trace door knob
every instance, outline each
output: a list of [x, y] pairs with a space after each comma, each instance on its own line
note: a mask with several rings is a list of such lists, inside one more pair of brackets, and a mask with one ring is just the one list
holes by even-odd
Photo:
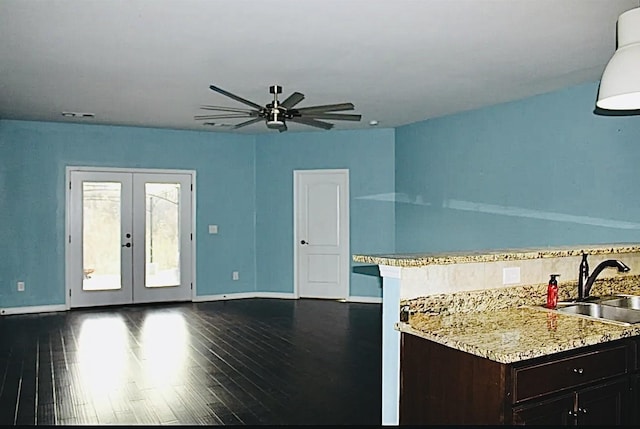
[[301, 240], [300, 244], [305, 245], [309, 244], [307, 241], [303, 240]]
[[123, 244], [122, 247], [127, 247], [127, 248], [131, 247], [131, 243], [125, 243], [127, 244]]

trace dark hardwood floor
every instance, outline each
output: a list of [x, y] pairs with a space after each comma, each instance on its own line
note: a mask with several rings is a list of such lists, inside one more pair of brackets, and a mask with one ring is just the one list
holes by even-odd
[[221, 424], [251, 425], [326, 424], [356, 424], [381, 425], [381, 305], [318, 300], [246, 299], [233, 301], [114, 307], [45, 314], [5, 316], [0, 319], [0, 425], [147, 424], [213, 425]]

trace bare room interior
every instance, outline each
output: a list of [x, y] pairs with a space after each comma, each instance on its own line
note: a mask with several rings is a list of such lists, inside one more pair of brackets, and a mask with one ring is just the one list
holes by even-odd
[[232, 425], [637, 424], [640, 420], [640, 165], [640, 0], [2, 0], [0, 4], [0, 421], [5, 425]]

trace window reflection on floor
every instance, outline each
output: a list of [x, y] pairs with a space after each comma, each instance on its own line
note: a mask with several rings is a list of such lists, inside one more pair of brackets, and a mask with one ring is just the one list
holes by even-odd
[[124, 378], [128, 372], [129, 359], [127, 355], [129, 351], [129, 344], [128, 331], [121, 316], [113, 316], [96, 319], [83, 320], [78, 337], [78, 362], [81, 380], [85, 391], [96, 399], [103, 398], [113, 392], [122, 389]]
[[181, 314], [150, 314], [146, 316], [142, 328], [140, 339], [141, 352], [140, 357], [142, 359], [147, 383], [154, 387], [166, 387], [183, 383], [187, 357], [188, 343], [188, 333], [184, 318]]

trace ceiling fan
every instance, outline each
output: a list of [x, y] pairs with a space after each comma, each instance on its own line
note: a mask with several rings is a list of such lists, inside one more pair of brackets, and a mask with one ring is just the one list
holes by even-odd
[[304, 98], [303, 94], [296, 91], [280, 103], [277, 95], [282, 93], [282, 87], [278, 85], [269, 86], [269, 91], [273, 96], [273, 101], [263, 106], [238, 96], [213, 85], [210, 85], [210, 89], [227, 97], [251, 107], [253, 109], [245, 109], [219, 106], [203, 105], [200, 109], [224, 112], [217, 114], [193, 116], [195, 120], [231, 119], [240, 118], [252, 118], [246, 121], [233, 126], [236, 129], [264, 120], [268, 128], [283, 132], [287, 130], [286, 122], [289, 121], [327, 130], [332, 129], [334, 125], [323, 120], [336, 120], [359, 121], [362, 115], [357, 114], [349, 114], [329, 113], [334, 112], [354, 109], [354, 105], [350, 103], [343, 103], [295, 108]]

